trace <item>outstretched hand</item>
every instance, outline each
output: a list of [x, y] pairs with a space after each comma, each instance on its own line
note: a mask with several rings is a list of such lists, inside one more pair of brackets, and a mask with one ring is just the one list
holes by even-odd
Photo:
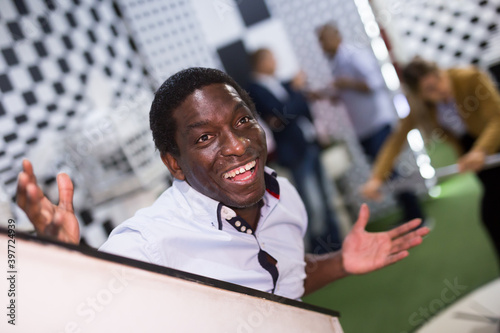
[[26, 158], [23, 162], [23, 171], [19, 173], [16, 200], [18, 205], [24, 211], [35, 228], [38, 234], [64, 242], [78, 244], [80, 236], [79, 225], [73, 209], [73, 183], [67, 174], [62, 173], [57, 176], [57, 181], [59, 193], [59, 204], [55, 205], [44, 195], [42, 189], [38, 186], [32, 165]]
[[363, 204], [360, 210], [359, 216], [351, 231], [346, 237], [343, 243], [342, 256], [344, 270], [349, 274], [365, 274], [392, 264], [408, 256], [409, 254], [408, 249], [421, 244], [423, 236], [427, 235], [430, 231], [426, 226], [415, 230], [422, 221], [419, 219], [415, 219], [387, 232], [379, 232], [375, 233], [367, 232], [365, 229], [369, 219], [369, 209], [367, 205]]

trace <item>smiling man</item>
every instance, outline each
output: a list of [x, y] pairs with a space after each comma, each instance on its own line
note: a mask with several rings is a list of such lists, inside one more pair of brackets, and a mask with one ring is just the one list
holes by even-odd
[[[341, 251], [322, 255], [304, 255], [303, 237], [307, 227], [307, 214], [298, 194], [290, 183], [265, 166], [267, 153], [264, 133], [257, 121], [255, 108], [249, 96], [228, 76], [219, 70], [204, 68], [190, 68], [174, 74], [157, 91], [150, 111], [150, 123], [155, 144], [165, 164], [176, 180], [150, 207], [142, 209], [115, 229], [100, 250], [111, 253], [218, 279], [296, 299], [346, 275], [367, 273], [401, 260], [408, 255], [408, 249], [421, 243], [422, 237], [430, 231], [426, 227], [412, 231], [421, 221], [415, 220], [385, 233], [369, 233], [364, 230], [369, 216], [367, 205], [362, 206], [359, 218], [346, 238]], [[46, 198], [37, 183], [31, 163], [25, 159], [19, 178], [17, 201], [33, 223], [38, 234], [73, 243], [79, 243], [79, 229], [72, 205], [73, 185], [68, 175], [58, 174], [60, 201], [56, 206]]]

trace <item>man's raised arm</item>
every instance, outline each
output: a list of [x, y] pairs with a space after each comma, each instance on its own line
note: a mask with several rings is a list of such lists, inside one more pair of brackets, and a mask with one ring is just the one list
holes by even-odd
[[24, 211], [35, 228], [38, 235], [47, 237], [68, 243], [78, 244], [80, 239], [79, 225], [73, 209], [73, 183], [67, 174], [62, 173], [57, 176], [57, 180], [59, 195], [59, 204], [55, 205], [49, 201], [37, 183], [35, 175], [33, 171], [33, 167], [29, 160], [26, 159], [22, 162], [24, 170], [19, 173], [16, 200], [18, 205]]

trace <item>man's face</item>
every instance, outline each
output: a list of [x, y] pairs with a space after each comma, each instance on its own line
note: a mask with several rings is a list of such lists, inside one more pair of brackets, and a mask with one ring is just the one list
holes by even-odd
[[266, 74], [272, 75], [275, 73], [276, 67], [276, 61], [273, 54], [269, 51], [266, 51], [263, 56], [261, 60], [261, 65]]
[[434, 103], [438, 103], [446, 101], [450, 97], [451, 93], [450, 87], [448, 82], [446, 79], [445, 74], [441, 72], [431, 73], [421, 78], [418, 86], [419, 92], [422, 98], [426, 101]]
[[325, 28], [319, 33], [318, 38], [319, 42], [324, 52], [328, 55], [333, 57], [336, 53], [339, 46], [342, 40], [340, 32], [332, 28]]
[[174, 176], [179, 179], [185, 180], [195, 189], [201, 193], [233, 208], [245, 208], [253, 205], [260, 201], [265, 191], [264, 168], [266, 162], [267, 154], [265, 135], [263, 130], [250, 110], [233, 87], [226, 84], [213, 84], [194, 91], [174, 112], [173, 116], [177, 125], [176, 140], [180, 153], [178, 157], [174, 157], [177, 164], [178, 170], [163, 159]]

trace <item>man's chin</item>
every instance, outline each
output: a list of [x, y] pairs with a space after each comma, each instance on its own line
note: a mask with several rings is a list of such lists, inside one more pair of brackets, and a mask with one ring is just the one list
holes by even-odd
[[227, 202], [229, 203], [222, 203], [225, 205], [231, 208], [236, 209], [245, 209], [253, 207], [259, 203], [262, 199], [265, 193], [265, 189], [258, 195], [252, 196], [251, 198], [247, 198], [239, 200], [231, 200]]

